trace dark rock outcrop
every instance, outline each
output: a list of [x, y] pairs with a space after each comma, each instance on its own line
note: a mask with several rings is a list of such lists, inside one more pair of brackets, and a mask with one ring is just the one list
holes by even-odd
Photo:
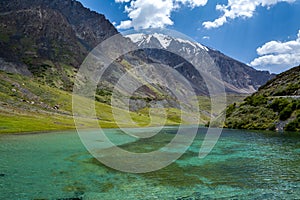
[[71, 0], [66, 0], [62, 1], [56, 0], [3, 0], [0, 4], [0, 55], [5, 61], [23, 63], [27, 65], [30, 71], [35, 71], [31, 69], [47, 60], [57, 63], [62, 63], [77, 67], [81, 64], [88, 52], [102, 41], [111, 36], [118, 33], [112, 24], [102, 15], [85, 8], [79, 2]]

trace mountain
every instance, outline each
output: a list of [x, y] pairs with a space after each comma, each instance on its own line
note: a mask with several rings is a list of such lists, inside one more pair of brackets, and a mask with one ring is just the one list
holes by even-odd
[[72, 78], [75, 74], [76, 70], [80, 65], [90, 50], [104, 40], [118, 33], [112, 24], [102, 15], [83, 7], [81, 3], [73, 0], [1, 0], [0, 5], [0, 69], [25, 75], [32, 75], [36, 77], [41, 81], [56, 87], [60, 87], [66, 90], [72, 90]]
[[[100, 43], [118, 33], [114, 27], [104, 16], [83, 7], [82, 4], [74, 0], [4, 0], [0, 2], [0, 69], [10, 72], [23, 74], [28, 76], [32, 75], [41, 82], [57, 88], [61, 88], [68, 91], [72, 90], [75, 75], [78, 68], [91, 50]], [[194, 66], [184, 61], [178, 56], [170, 54], [167, 50], [174, 49], [180, 49], [186, 56], [191, 58], [196, 62], [203, 62], [203, 55], [208, 54], [217, 66], [217, 70], [203, 67], [204, 71], [213, 74], [218, 70], [221, 74], [221, 78], [224, 82], [225, 88], [228, 93], [248, 94], [252, 93], [273, 76], [267, 72], [258, 71], [205, 46], [185, 40], [177, 38], [173, 38], [159, 34], [152, 35], [137, 35], [131, 38], [139, 47], [143, 47], [147, 43], [151, 43], [150, 46], [166, 50], [166, 51], [147, 49], [124, 56], [125, 60], [123, 63], [119, 62], [114, 62], [114, 71], [100, 88], [100, 90], [111, 90], [115, 80], [122, 76], [126, 71], [126, 65], [134, 66], [138, 59], [140, 63], [146, 63], [152, 65], [160, 64], [173, 66], [180, 73], [189, 81], [196, 92], [200, 95], [208, 95], [208, 90], [204, 80]], [[161, 95], [149, 90], [149, 88], [141, 88], [139, 95], [148, 98], [154, 99]], [[159, 87], [152, 84], [159, 93], [167, 93]], [[122, 42], [133, 46], [124, 38]]]
[[[30, 76], [41, 83], [68, 91], [72, 91], [73, 87], [74, 78], [78, 69], [90, 51], [102, 42], [118, 33], [114, 26], [102, 15], [85, 8], [78, 1], [72, 0], [2, 0], [0, 4], [0, 69], [9, 72]], [[114, 62], [111, 66], [111, 73], [107, 72], [106, 78], [102, 80], [99, 86], [99, 94], [97, 99], [105, 103], [109, 103], [103, 94], [110, 94], [117, 80], [132, 66], [136, 63], [143, 63], [143, 57], [139, 57], [129, 53], [123, 56], [122, 62]], [[160, 94], [168, 92], [155, 85], [154, 91], [146, 86], [138, 91], [137, 95], [141, 98], [145, 98], [157, 99]], [[117, 40], [125, 46], [135, 45], [130, 40], [119, 36]], [[125, 96], [124, 88], [119, 88], [120, 92]], [[136, 77], [131, 77], [131, 79], [136, 79]], [[114, 49], [111, 50], [112, 54]]]
[[[20, 124], [24, 124], [23, 128], [30, 127], [30, 131], [40, 126], [25, 126], [34, 118], [41, 118], [41, 124], [49, 118], [48, 129], [67, 127], [73, 127], [71, 121], [71, 101], [73, 88], [76, 75], [81, 65], [90, 51], [100, 43], [114, 36], [117, 44], [114, 48], [108, 44], [106, 52], [109, 57], [119, 51], [137, 47], [137, 43], [133, 43], [130, 39], [121, 36], [112, 24], [102, 15], [83, 7], [81, 3], [74, 0], [1, 0], [0, 5], [0, 68], [1, 72], [0, 97], [1, 119], [7, 119], [7, 125], [14, 119], [16, 128]], [[175, 97], [175, 93], [179, 94], [188, 101], [193, 100], [186, 94], [186, 79], [202, 100], [202, 112], [200, 123], [206, 123], [210, 117], [210, 100], [207, 96], [209, 92], [204, 79], [195, 67], [194, 63], [202, 63], [204, 73], [215, 75], [220, 70], [228, 93], [251, 93], [272, 76], [266, 72], [260, 72], [231, 59], [218, 52], [199, 44], [180, 39], [155, 37], [149, 39], [153, 45], [162, 45], [161, 50], [153, 51], [148, 48], [127, 53], [114, 60], [106, 71], [97, 87], [95, 96], [98, 112], [97, 118], [108, 127], [116, 127], [111, 112], [111, 97], [113, 93], [117, 94], [118, 100], [116, 106], [120, 108], [121, 115], [125, 117], [126, 102], [129, 101], [129, 110], [139, 124], [147, 124], [149, 120], [149, 107], [153, 108], [156, 122], [163, 122], [160, 112], [162, 106], [166, 109], [168, 124], [176, 124], [181, 122], [180, 113], [181, 101]], [[192, 59], [192, 63], [187, 63], [182, 57], [169, 54], [168, 49], [172, 48], [181, 49], [185, 56]], [[129, 82], [115, 86], [119, 79], [126, 74]], [[218, 70], [204, 67], [212, 60], [217, 64]], [[88, 77], [97, 80], [99, 74], [95, 73]], [[141, 66], [139, 71], [131, 72], [136, 66]], [[210, 54], [208, 61], [200, 56]], [[137, 86], [136, 90], [131, 94], [131, 86]], [[215, 79], [216, 83], [222, 83], [221, 79]], [[7, 131], [7, 127], [0, 127], [3, 131]], [[172, 66], [174, 70], [169, 70], [167, 66]], [[185, 79], [175, 74], [180, 73]], [[144, 77], [142, 81], [140, 77]]]
[[129, 38], [137, 45], [141, 48], [145, 48], [145, 51], [148, 58], [167, 65], [174, 67], [193, 84], [194, 88], [201, 93], [205, 88], [203, 78], [195, 69], [191, 64], [185, 61], [178, 56], [170, 52], [177, 52], [185, 57], [191, 58], [192, 62], [201, 63], [203, 59], [207, 59], [208, 56], [215, 64], [215, 68], [210, 68], [205, 65], [205, 62], [201, 67], [201, 71], [206, 71], [213, 75], [218, 71], [220, 72], [222, 80], [228, 93], [249, 94], [254, 92], [262, 85], [275, 76], [266, 71], [258, 71], [215, 50], [195, 42], [192, 42], [188, 40], [169, 36], [162, 34], [155, 33], [150, 35], [144, 34], [133, 34], [126, 36]]
[[280, 131], [286, 130], [287, 131], [300, 131], [300, 65], [278, 75], [273, 79], [267, 82], [264, 86], [260, 87], [258, 91], [245, 99], [243, 103], [239, 104], [233, 104], [228, 107], [226, 113], [226, 126], [230, 128], [249, 129], [275, 130]]
[[[118, 33], [114, 26], [102, 15], [83, 7], [79, 2], [72, 0], [1, 0], [0, 5], [0, 97], [0, 132], [15, 132], [49, 130], [74, 128], [74, 123], [72, 117], [72, 93], [75, 77], [80, 66], [90, 51], [100, 43]], [[117, 127], [113, 115], [110, 101], [113, 85], [134, 63], [143, 63], [142, 59], [130, 53], [113, 63], [107, 73], [106, 79], [102, 80], [95, 93], [97, 118], [102, 127]], [[139, 89], [131, 101], [130, 110], [139, 111], [139, 113], [129, 112], [136, 123], [144, 126], [149, 124], [150, 120], [147, 108], [155, 102], [166, 105], [175, 105], [171, 108], [166, 110], [168, 114], [167, 124], [177, 124], [180, 119], [180, 113], [176, 107], [178, 103], [170, 99], [162, 99], [169, 94], [165, 89], [158, 86], [150, 84]], [[160, 125], [165, 119], [160, 116], [159, 112], [156, 112], [151, 125]], [[119, 42], [126, 46], [135, 45], [130, 40], [116, 35]], [[87, 117], [81, 127], [90, 127], [94, 118]], [[121, 101], [126, 93], [125, 88], [119, 88]], [[126, 116], [127, 110], [118, 109], [119, 116]]]

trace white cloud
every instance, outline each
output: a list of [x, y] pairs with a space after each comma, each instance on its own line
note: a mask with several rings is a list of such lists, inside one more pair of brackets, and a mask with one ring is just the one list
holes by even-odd
[[202, 39], [209, 40], [211, 38], [208, 36], [203, 36]]
[[130, 2], [130, 0], [115, 0], [116, 3], [125, 3]]
[[204, 6], [206, 5], [208, 0], [175, 0], [175, 2], [182, 3], [183, 5], [187, 5], [193, 8], [195, 7]]
[[253, 15], [257, 7], [260, 6], [270, 8], [271, 6], [281, 2], [285, 2], [292, 3], [296, 1], [297, 0], [228, 0], [228, 4], [226, 5], [222, 5], [218, 4], [215, 9], [223, 12], [223, 15], [213, 21], [208, 21], [203, 23], [203, 26], [207, 29], [216, 28], [221, 26], [225, 24], [229, 19], [242, 18], [251, 18]]
[[173, 25], [173, 21], [171, 19], [171, 13], [182, 6], [187, 6], [192, 8], [206, 5], [207, 0], [115, 0], [116, 3], [127, 3], [131, 2], [129, 6], [125, 6], [125, 12], [127, 12], [130, 20], [123, 21], [116, 27], [119, 29], [125, 29], [132, 28], [136, 29], [155, 28], [160, 28], [164, 27], [168, 25]]
[[272, 41], [268, 42], [261, 47], [257, 48], [257, 53], [259, 57], [253, 60], [250, 64], [251, 66], [256, 67], [265, 67], [276, 66], [280, 68], [289, 68], [300, 64], [300, 29], [299, 31], [296, 40], [286, 41], [288, 42]]
[[124, 21], [121, 21], [120, 25], [117, 26], [118, 29], [128, 29], [132, 27], [132, 21], [128, 20]]

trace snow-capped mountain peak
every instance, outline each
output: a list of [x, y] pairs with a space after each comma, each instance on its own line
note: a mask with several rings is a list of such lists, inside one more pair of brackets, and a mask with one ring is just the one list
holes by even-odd
[[199, 51], [199, 48], [206, 51], [210, 50], [206, 47], [196, 42], [194, 42], [187, 40], [179, 38], [175, 38], [170, 36], [158, 33], [151, 34], [147, 35], [148, 34], [137, 33], [139, 34], [133, 34], [125, 36], [140, 47], [145, 47], [153, 46], [157, 48], [162, 48], [167, 50], [170, 46], [173, 42], [173, 44], [178, 46], [179, 45], [185, 48], [183, 49], [186, 50], [190, 52], [195, 52]]
[[156, 38], [165, 49], [167, 49], [172, 41], [172, 38], [168, 36], [161, 34], [156, 33], [151, 36], [155, 38]]
[[[146, 57], [157, 63], [160, 63], [171, 66], [182, 74], [195, 85], [195, 88], [199, 88], [203, 86], [203, 81], [201, 76], [197, 76], [198, 72], [194, 67], [194, 63], [197, 63], [197, 67], [204, 71], [217, 76], [217, 72], [221, 72], [222, 80], [219, 80], [224, 83], [227, 92], [238, 93], [252, 93], [273, 76], [267, 72], [260, 72], [242, 63], [227, 56], [216, 50], [207, 47], [196, 42], [191, 41], [184, 38], [179, 38], [158, 33], [152, 34], [134, 34], [126, 36], [128, 38], [140, 48], [143, 48]], [[206, 60], [202, 58], [207, 58], [215, 64], [215, 68], [207, 67]], [[190, 62], [186, 62], [183, 58], [187, 58], [191, 60]], [[172, 52], [176, 52], [177, 56]]]

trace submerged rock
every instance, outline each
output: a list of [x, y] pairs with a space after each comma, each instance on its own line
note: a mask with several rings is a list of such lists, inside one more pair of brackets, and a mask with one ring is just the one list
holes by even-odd
[[84, 192], [82, 191], [77, 191], [75, 192], [74, 193], [74, 197], [66, 198], [60, 198], [56, 200], [82, 200], [84, 195]]

